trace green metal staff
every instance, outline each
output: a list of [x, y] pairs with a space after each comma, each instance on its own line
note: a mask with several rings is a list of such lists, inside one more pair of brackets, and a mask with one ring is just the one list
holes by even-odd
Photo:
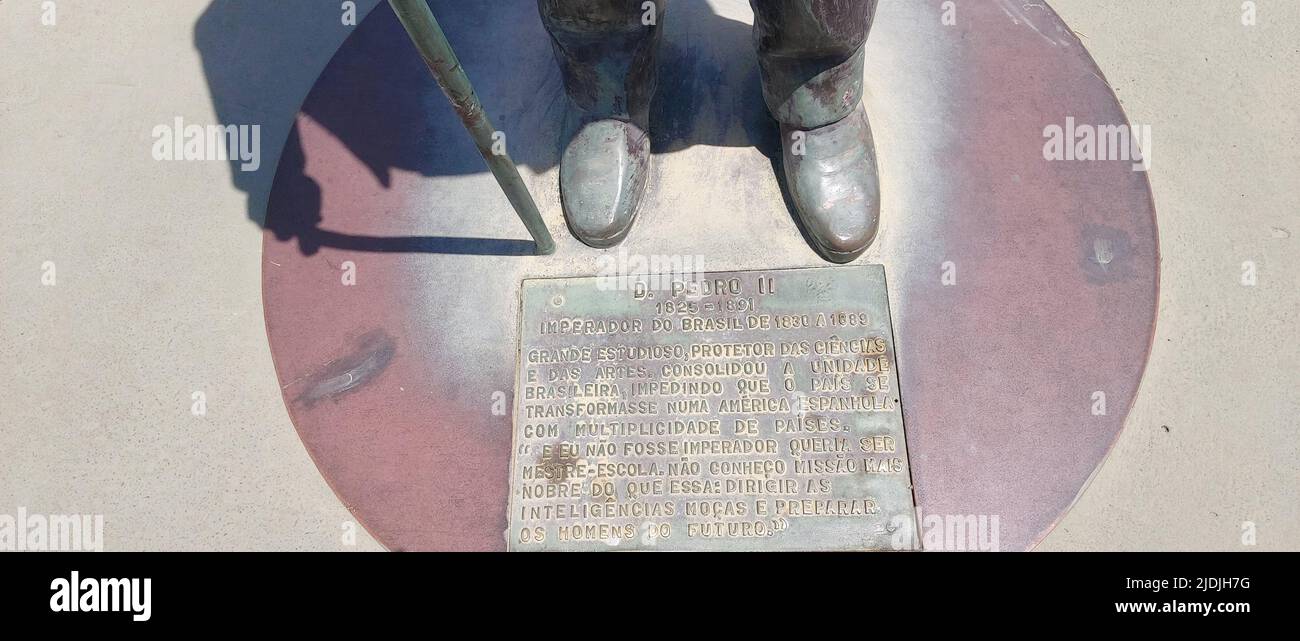
[[448, 97], [503, 191], [534, 240], [539, 254], [552, 254], [555, 250], [555, 245], [531, 196], [523, 182], [513, 161], [507, 153], [495, 154], [492, 149], [494, 129], [468, 78], [435, 18], [424, 0], [389, 0], [390, 4], [444, 93]]

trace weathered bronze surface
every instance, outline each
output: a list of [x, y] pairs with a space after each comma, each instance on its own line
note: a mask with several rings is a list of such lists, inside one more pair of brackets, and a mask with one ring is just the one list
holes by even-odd
[[[827, 261], [847, 264], [860, 256], [875, 238], [879, 226], [881, 197], [873, 137], [862, 102], [865, 46], [876, 11], [877, 0], [751, 0], [754, 16], [751, 44], [757, 49], [763, 99], [771, 115], [780, 125], [780, 142], [789, 201], [811, 246]], [[566, 221], [577, 240], [600, 249], [621, 243], [631, 229], [652, 172], [651, 150], [662, 154], [662, 131], [651, 131], [650, 109], [660, 80], [657, 57], [670, 3], [666, 0], [644, 3], [632, 0], [538, 0], [541, 17], [550, 36], [570, 105], [568, 141], [560, 163], [560, 192]], [[666, 65], [664, 88], [691, 82], [689, 71]], [[659, 117], [656, 129], [671, 120]], [[723, 34], [705, 32], [711, 40]]]
[[532, 279], [523, 281], [507, 539], [510, 550], [911, 550], [915, 518], [883, 266], [866, 266], [715, 273], [683, 277], [651, 276]]

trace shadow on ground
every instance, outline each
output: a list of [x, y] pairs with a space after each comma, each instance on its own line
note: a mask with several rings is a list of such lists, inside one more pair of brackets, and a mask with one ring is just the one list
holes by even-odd
[[[304, 69], [320, 54], [308, 52], [315, 39], [339, 35], [330, 29], [353, 30], [313, 85], [300, 113], [332, 133], [387, 188], [396, 169], [433, 177], [486, 173], [485, 165], [386, 2], [360, 2], [359, 12], [374, 8], [356, 27], [342, 26], [335, 3], [243, 0], [214, 0], [197, 22], [194, 34], [220, 123], [226, 124], [264, 123], [263, 144], [285, 143], [277, 165], [246, 173], [232, 160], [232, 182], [248, 196], [248, 218], [283, 241], [297, 239], [300, 251], [307, 256], [326, 246], [358, 251], [514, 255], [531, 254], [532, 242], [501, 239], [414, 236], [388, 237], [351, 235], [331, 231], [321, 214], [321, 186], [305, 171], [306, 159], [292, 112], [286, 109], [305, 80]], [[663, 155], [697, 145], [756, 146], [777, 165], [780, 155], [777, 129], [764, 108], [750, 25], [715, 15], [706, 2], [680, 2], [664, 16], [664, 36], [659, 57], [660, 80], [651, 115], [652, 150]], [[502, 0], [489, 3], [431, 0], [431, 4], [496, 127], [507, 133], [510, 152], [517, 163], [539, 172], [554, 167], [560, 155], [567, 98], [534, 0]]]

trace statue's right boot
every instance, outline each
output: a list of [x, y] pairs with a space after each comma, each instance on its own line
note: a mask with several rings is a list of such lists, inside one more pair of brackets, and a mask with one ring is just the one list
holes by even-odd
[[838, 0], [832, 3], [815, 0], [750, 0], [755, 12], [755, 40], [758, 50], [765, 102], [774, 118], [781, 124], [785, 181], [797, 217], [814, 250], [829, 262], [842, 263], [854, 260], [864, 252], [876, 236], [880, 217], [880, 189], [872, 132], [862, 105], [864, 47], [874, 16], [876, 0]]
[[560, 190], [566, 222], [574, 236], [587, 245], [603, 248], [618, 244], [628, 235], [645, 192], [651, 161], [648, 115], [657, 80], [655, 61], [666, 0], [651, 3], [629, 0], [539, 0], [539, 8], [553, 45], [573, 111], [570, 118], [576, 131], [566, 146], [560, 162]]

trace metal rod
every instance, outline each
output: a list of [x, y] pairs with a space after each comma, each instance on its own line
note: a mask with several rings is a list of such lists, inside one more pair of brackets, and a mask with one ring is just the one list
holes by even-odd
[[493, 152], [495, 131], [466, 74], [425, 0], [389, 0], [391, 6], [440, 86], [452, 104], [509, 201], [535, 241], [538, 254], [552, 254], [555, 250], [555, 244], [513, 161], [503, 147], [500, 154]]

